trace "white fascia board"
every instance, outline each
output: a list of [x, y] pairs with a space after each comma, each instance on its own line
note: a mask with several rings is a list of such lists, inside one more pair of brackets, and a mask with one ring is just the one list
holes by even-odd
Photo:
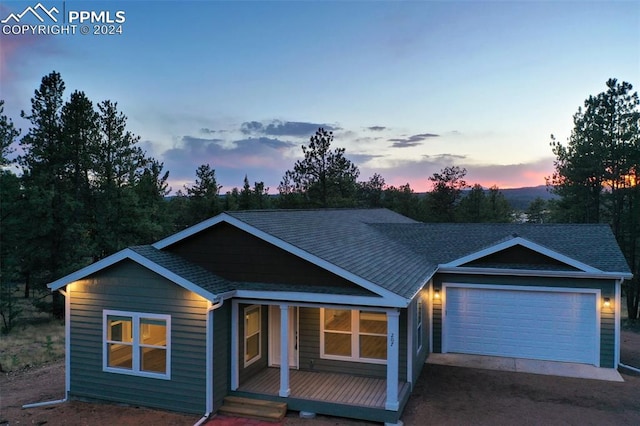
[[440, 265], [437, 272], [440, 273], [489, 275], [531, 276], [542, 277], [573, 278], [613, 279], [630, 279], [633, 275], [628, 273], [616, 272], [605, 272], [601, 271], [595, 272], [565, 271], [532, 270], [522, 269], [485, 268], [473, 267], [452, 267], [447, 265]]
[[541, 254], [578, 269], [584, 272], [599, 273], [604, 272], [599, 269], [595, 268], [577, 260], [535, 243], [521, 237], [514, 237], [514, 238], [479, 251], [440, 266], [446, 268], [453, 267], [457, 267], [473, 261], [518, 245], [525, 247]]
[[205, 290], [199, 286], [184, 278], [151, 261], [145, 257], [132, 250], [127, 248], [108, 257], [79, 270], [49, 284], [48, 287], [53, 291], [57, 290], [68, 284], [84, 278], [90, 275], [115, 264], [125, 259], [129, 259], [152, 271], [184, 288], [195, 293], [212, 302], [218, 301], [219, 297]]
[[53, 291], [60, 289], [68, 284], [83, 278], [108, 267], [129, 257], [129, 252], [133, 252], [129, 249], [124, 249], [97, 262], [91, 264], [81, 269], [59, 279], [48, 284], [47, 285], [48, 288]]
[[235, 297], [246, 299], [261, 300], [284, 301], [292, 302], [340, 305], [365, 306], [383, 307], [406, 308], [411, 301], [401, 297], [401, 304], [384, 298], [333, 294], [296, 292], [274, 291], [236, 290]]
[[214, 217], [206, 220], [174, 234], [159, 241], [151, 245], [155, 248], [160, 250], [182, 240], [200, 232], [223, 221], [227, 221], [231, 217], [224, 213], [222, 213]]

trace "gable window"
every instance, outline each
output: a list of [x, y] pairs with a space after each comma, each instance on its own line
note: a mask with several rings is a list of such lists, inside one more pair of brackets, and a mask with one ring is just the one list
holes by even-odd
[[417, 298], [416, 315], [416, 352], [418, 352], [422, 349], [423, 339], [423, 303], [421, 295]]
[[321, 358], [376, 363], [385, 363], [387, 356], [387, 323], [386, 314], [382, 312], [321, 308]]
[[167, 315], [107, 310], [103, 310], [103, 370], [109, 372], [165, 379], [170, 379], [170, 329], [171, 317]]
[[245, 350], [244, 363], [245, 367], [260, 359], [261, 357], [261, 306], [256, 305], [245, 308], [244, 313], [245, 321], [244, 334]]

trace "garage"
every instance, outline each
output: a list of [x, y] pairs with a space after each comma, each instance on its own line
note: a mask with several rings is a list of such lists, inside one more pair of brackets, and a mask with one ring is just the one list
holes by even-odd
[[442, 352], [484, 355], [582, 363], [599, 365], [599, 321], [596, 301], [598, 295], [595, 290], [561, 289], [538, 289], [502, 286], [498, 288], [447, 284], [443, 286], [444, 294], [443, 341]]

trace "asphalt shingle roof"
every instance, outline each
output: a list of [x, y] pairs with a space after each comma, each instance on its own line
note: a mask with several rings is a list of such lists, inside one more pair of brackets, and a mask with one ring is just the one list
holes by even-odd
[[[229, 216], [305, 252], [400, 296], [410, 299], [436, 271], [439, 265], [451, 262], [482, 250], [519, 237], [605, 272], [629, 274], [629, 268], [608, 225], [600, 224], [464, 224], [420, 223], [386, 209], [324, 209], [320, 210], [267, 210], [226, 212]], [[298, 291], [299, 286], [230, 282], [174, 254], [148, 246], [138, 246], [131, 249], [153, 262], [214, 294], [218, 294], [238, 289]], [[509, 265], [514, 268], [545, 269], [545, 265]], [[336, 293], [336, 288], [316, 288], [320, 292]], [[339, 290], [336, 294], [359, 294], [359, 291]], [[571, 270], [560, 265], [553, 270]], [[364, 288], [361, 294], [370, 294]]]
[[197, 265], [186, 260], [179, 256], [169, 252], [159, 250], [149, 245], [129, 247], [130, 249], [156, 264], [202, 288], [216, 295], [234, 290], [236, 287], [234, 283], [216, 275], [205, 269]]
[[394, 224], [412, 226], [420, 223], [386, 209], [323, 209], [321, 210], [284, 210], [228, 212], [229, 215], [317, 257], [326, 261], [381, 287], [404, 297], [411, 298], [435, 269], [436, 265], [426, 262], [423, 257], [412, 251], [405, 245], [392, 239], [369, 225], [376, 224]]
[[407, 246], [413, 251], [438, 264], [447, 263], [516, 237], [520, 237], [605, 272], [616, 272], [629, 273], [629, 267], [608, 225], [604, 224], [496, 224], [492, 223], [474, 224], [449, 224], [422, 223], [409, 226], [398, 224], [375, 225], [379, 232]]

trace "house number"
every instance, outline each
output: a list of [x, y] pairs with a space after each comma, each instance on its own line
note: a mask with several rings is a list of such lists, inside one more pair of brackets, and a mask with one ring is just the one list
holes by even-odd
[[390, 337], [390, 347], [393, 347], [394, 343], [394, 334], [392, 333]]

